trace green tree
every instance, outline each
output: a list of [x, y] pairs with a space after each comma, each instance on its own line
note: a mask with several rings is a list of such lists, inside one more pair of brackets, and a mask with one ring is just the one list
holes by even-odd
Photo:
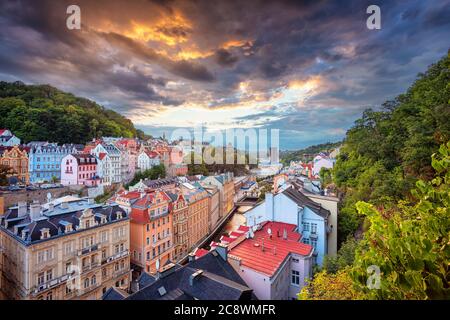
[[[373, 205], [365, 202], [357, 202], [357, 211], [366, 216], [370, 224], [360, 248], [356, 253], [355, 264], [351, 273], [352, 277], [360, 289], [371, 298], [382, 299], [450, 299], [450, 293], [449, 283], [450, 239], [450, 143], [440, 146], [439, 155], [434, 154], [432, 158], [432, 166], [436, 172], [435, 178], [428, 182], [421, 180], [417, 181], [416, 188], [412, 192], [414, 199], [410, 201], [399, 201], [396, 208], [386, 209], [382, 207], [377, 208]], [[379, 289], [369, 289], [366, 284], [368, 278], [367, 269], [371, 264], [379, 267], [381, 272]]]
[[8, 176], [14, 173], [14, 172], [11, 167], [7, 166], [3, 164], [0, 164], [0, 186], [7, 186], [8, 184]]

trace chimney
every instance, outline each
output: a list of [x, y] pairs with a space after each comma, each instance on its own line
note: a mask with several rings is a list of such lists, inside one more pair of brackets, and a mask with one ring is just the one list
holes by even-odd
[[224, 261], [227, 261], [228, 251], [228, 246], [224, 244], [220, 243], [218, 243], [217, 247], [215, 249], [216, 251]]
[[190, 254], [189, 252], [188, 258], [188, 262], [191, 262], [195, 260], [195, 254], [191, 252]]
[[54, 203], [49, 203], [48, 210], [50, 212], [54, 210]]
[[286, 240], [287, 240], [288, 234], [287, 236], [287, 231], [284, 227], [283, 234], [283, 239]]
[[60, 206], [62, 210], [63, 209], [68, 209], [69, 207], [69, 206], [68, 202], [62, 202]]
[[132, 281], [131, 284], [131, 288], [130, 286], [131, 293], [134, 293], [139, 291], [140, 290], [140, 286], [138, 281], [134, 280], [136, 281]]
[[87, 199], [87, 203], [90, 204], [94, 204], [94, 199], [90, 197]]
[[41, 206], [39, 203], [35, 203], [35, 202], [30, 205], [30, 218], [32, 221], [36, 221], [37, 219], [41, 217]]
[[24, 201], [19, 201], [18, 204], [18, 217], [22, 217], [26, 215], [27, 213], [27, 203]]
[[191, 286], [195, 285], [194, 284], [195, 279], [197, 279], [203, 274], [203, 270], [199, 270], [189, 276], [189, 285]]

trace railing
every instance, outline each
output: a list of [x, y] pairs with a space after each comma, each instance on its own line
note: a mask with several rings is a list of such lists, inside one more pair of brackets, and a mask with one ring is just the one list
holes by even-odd
[[165, 239], [166, 241], [168, 237], [169, 239], [172, 235], [172, 233], [168, 233], [170, 234], [167, 234], [163, 237], [161, 237], [157, 239], [156, 239], [153, 241], [152, 242], [154, 246], [164, 241]]
[[96, 244], [84, 249], [78, 250], [77, 254], [78, 256], [82, 256], [93, 252], [98, 250], [102, 247], [101, 246], [100, 244]]
[[114, 255], [107, 258], [108, 259], [103, 259], [101, 263], [103, 265], [119, 259], [125, 257], [129, 255], [129, 251], [128, 249]]

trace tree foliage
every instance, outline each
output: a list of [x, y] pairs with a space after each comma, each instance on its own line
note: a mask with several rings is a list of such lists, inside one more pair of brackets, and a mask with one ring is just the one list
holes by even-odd
[[349, 267], [347, 267], [334, 274], [332, 273], [328, 273], [324, 270], [316, 274], [314, 278], [305, 286], [302, 289], [298, 295], [298, 300], [350, 300], [363, 299], [364, 297], [363, 293], [357, 290], [354, 285], [352, 279], [349, 274]]
[[134, 185], [137, 183], [141, 180], [149, 179], [152, 180], [160, 178], [165, 178], [166, 174], [165, 168], [163, 164], [158, 165], [154, 166], [153, 167], [144, 171], [136, 173], [133, 179], [127, 186]]
[[430, 67], [426, 73], [420, 74], [415, 82], [406, 93], [399, 96], [394, 101], [387, 101], [379, 112], [369, 109], [364, 112], [361, 118], [356, 121], [354, 127], [348, 131], [333, 171], [334, 180], [340, 192], [344, 197], [340, 209], [340, 219], [338, 224], [339, 242], [344, 241], [348, 235], [354, 234], [357, 229], [361, 224], [362, 218], [356, 210], [355, 205], [358, 201], [364, 201], [372, 204], [385, 206], [394, 205], [398, 200], [411, 198], [410, 190], [418, 179], [428, 181], [433, 177], [434, 173], [430, 160], [431, 155], [438, 150], [439, 146], [450, 139], [450, 74], [450, 53], [448, 55]]
[[48, 85], [26, 85], [21, 82], [10, 83], [6, 82], [0, 82], [0, 128], [8, 128], [25, 143], [34, 140], [49, 141], [61, 143], [85, 143], [93, 138], [102, 136], [145, 137], [142, 131], [136, 130], [130, 120], [87, 99], [76, 97], [70, 93], [66, 93]]
[[[367, 217], [370, 222], [370, 226], [356, 255], [354, 268], [351, 273], [353, 278], [360, 289], [371, 298], [384, 299], [450, 299], [450, 272], [449, 268], [450, 252], [450, 142], [446, 145], [442, 145], [439, 151], [440, 155], [433, 155], [432, 166], [436, 172], [436, 176], [430, 181], [418, 180], [415, 188], [411, 193], [414, 199], [410, 201], [399, 201], [396, 207], [386, 210], [365, 202], [357, 202], [357, 208], [360, 213]], [[380, 289], [368, 289], [366, 284], [368, 276], [366, 270], [371, 264], [380, 267]]]

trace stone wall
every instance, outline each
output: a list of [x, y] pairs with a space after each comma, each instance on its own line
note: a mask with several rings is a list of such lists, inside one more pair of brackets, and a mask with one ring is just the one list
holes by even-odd
[[5, 210], [9, 207], [16, 204], [20, 201], [32, 202], [33, 200], [37, 200], [41, 203], [47, 203], [47, 194], [50, 193], [53, 199], [68, 195], [75, 194], [79, 194], [81, 191], [81, 196], [87, 196], [87, 188], [83, 186], [75, 186], [66, 186], [61, 188], [43, 189], [31, 191], [23, 190], [22, 191], [8, 192], [3, 193], [0, 197], [4, 197], [4, 206]]

